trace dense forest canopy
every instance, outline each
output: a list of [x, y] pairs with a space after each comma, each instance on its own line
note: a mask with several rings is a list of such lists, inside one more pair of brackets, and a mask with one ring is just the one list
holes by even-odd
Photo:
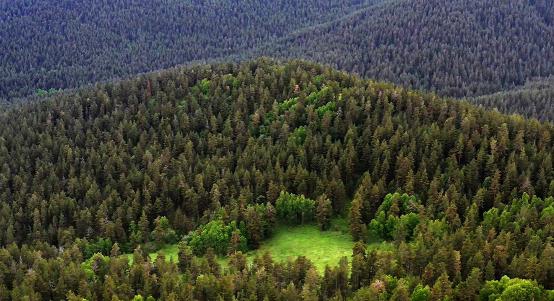
[[[296, 61], [283, 64], [263, 59], [239, 64], [222, 64], [173, 69], [51, 97], [44, 101], [3, 110], [0, 114], [0, 287], [0, 300], [42, 299], [99, 300], [305, 300], [475, 300], [548, 300], [554, 293], [554, 218], [553, 125], [488, 111], [463, 102], [442, 100], [436, 96], [365, 79], [317, 65]], [[330, 216], [346, 216], [355, 245], [351, 257], [319, 274], [304, 256], [281, 264], [267, 254], [248, 264], [242, 252], [257, 248], [278, 223], [297, 224], [311, 222], [326, 230]], [[179, 262], [165, 262], [163, 254], [153, 261], [146, 256], [148, 249], [179, 241]], [[391, 250], [366, 250], [366, 242], [382, 239], [395, 245]], [[226, 268], [219, 265], [215, 256], [227, 253], [230, 257]], [[133, 253], [131, 262], [121, 253]]]
[[[285, 0], [273, 1], [185, 1], [169, 0], [139, 1], [123, 0], [104, 2], [85, 0], [72, 1], [1, 0], [0, 7], [0, 98], [11, 99], [54, 89], [77, 87], [81, 85], [192, 62], [220, 60], [242, 60], [264, 55], [273, 57], [310, 59], [370, 78], [389, 81], [412, 88], [434, 91], [440, 95], [460, 98], [487, 95], [521, 86], [536, 77], [545, 77], [554, 74], [554, 3], [548, 0], [487, 1], [483, 0], [356, 0], [340, 1], [320, 0], [298, 1]], [[544, 98], [536, 92], [526, 95], [538, 97], [527, 101], [512, 101], [510, 96], [485, 98], [480, 104], [510, 113], [519, 113], [529, 117], [552, 120], [543, 108], [552, 106], [552, 97]]]
[[545, 78], [545, 79], [530, 81], [523, 86], [516, 89], [504, 91], [488, 95], [485, 95], [468, 99], [474, 103], [489, 108], [494, 108], [505, 113], [513, 113], [517, 107], [517, 112], [525, 116], [529, 116], [546, 121], [554, 121], [554, 77]]
[[0, 99], [32, 94], [38, 89], [66, 88], [128, 75], [170, 67], [192, 61], [213, 59], [242, 52], [281, 37], [300, 28], [328, 21], [377, 1], [373, 0], [352, 0], [342, 1], [320, 0], [294, 1], [290, 0], [236, 1], [164, 0], [144, 1], [130, 0], [102, 1], [80, 0], [74, 1], [0, 0], [0, 75]]
[[529, 78], [550, 75], [554, 72], [554, 6], [552, 1], [506, 1], [456, 0], [452, 1], [432, 0], [412, 0], [408, 1], [391, 1], [365, 9], [349, 18], [286, 39], [277, 46], [272, 45], [268, 47], [267, 53], [290, 57], [302, 57], [333, 65], [341, 69], [349, 70], [370, 78], [377, 78], [416, 88], [435, 91], [442, 95], [461, 97], [487, 94], [518, 85], [523, 85]]

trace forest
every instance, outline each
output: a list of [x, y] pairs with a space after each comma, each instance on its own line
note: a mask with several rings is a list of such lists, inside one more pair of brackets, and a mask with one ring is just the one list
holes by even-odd
[[33, 94], [39, 89], [75, 88], [83, 85], [170, 67], [189, 62], [225, 58], [232, 54], [244, 53], [249, 49], [272, 41], [298, 29], [333, 20], [337, 16], [342, 16], [379, 0], [307, 0], [303, 1], [283, 0], [273, 1], [269, 0], [255, 1], [240, 0], [206, 1], [155, 0], [151, 1], [129, 0], [101, 1], [82, 0], [70, 1], [0, 0], [0, 49], [4, 52], [0, 56], [0, 98], [12, 99]]
[[296, 35], [288, 37], [276, 45], [270, 45], [267, 54], [298, 58], [308, 58], [371, 78], [375, 78], [419, 89], [434, 91], [440, 95], [456, 97], [468, 97], [489, 94], [524, 84], [532, 78], [551, 75], [554, 70], [554, 4], [550, 1], [456, 0], [452, 1], [432, 0], [413, 0], [409, 1], [390, 1], [365, 9], [349, 18]]
[[547, 121], [554, 121], [554, 91], [554, 77], [550, 77], [538, 80], [531, 80], [523, 86], [512, 90], [508, 90], [488, 95], [485, 95], [469, 99], [470, 101], [487, 108], [494, 108], [505, 113], [513, 113], [512, 108], [518, 108], [518, 113], [527, 116], [531, 116], [540, 120]]
[[[518, 89], [534, 80], [554, 75], [554, 2], [547, 0], [488, 1], [482, 0], [383, 0], [235, 1], [119, 0], [101, 4], [88, 0], [70, 1], [0, 0], [0, 49], [4, 50], [0, 58], [0, 97], [12, 102], [24, 96], [41, 94], [45, 91], [71, 88], [184, 64], [237, 61], [265, 56], [289, 59], [301, 58], [315, 61], [368, 78], [392, 82], [408, 88], [434, 92], [443, 97], [470, 98], [483, 106], [542, 120], [554, 120], [544, 109], [552, 107], [553, 98], [539, 91], [525, 94], [524, 100], [496, 92]], [[491, 94], [495, 96], [479, 98]]]
[[[554, 174], [552, 166], [554, 124], [482, 109], [471, 104], [360, 77], [313, 63], [260, 59], [239, 63], [226, 63], [175, 68], [47, 96], [44, 100], [0, 109], [0, 289], [0, 300], [484, 300], [554, 300]], [[261, 247], [282, 226], [315, 225], [320, 232], [332, 231], [332, 219], [345, 219], [352, 246], [350, 255], [320, 270], [305, 256], [283, 261], [266, 252], [248, 260], [246, 254]], [[177, 261], [160, 252], [154, 259], [148, 254], [171, 244], [177, 249]], [[369, 248], [373, 244], [388, 244], [388, 248]]]

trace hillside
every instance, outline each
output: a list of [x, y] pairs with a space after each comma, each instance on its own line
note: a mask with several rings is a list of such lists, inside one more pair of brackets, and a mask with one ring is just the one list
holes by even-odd
[[[120, 82], [104, 84], [0, 112], [0, 292], [0, 300], [43, 299], [131, 300], [135, 295], [163, 300], [253, 300], [312, 300], [350, 297], [356, 300], [400, 298], [395, 296], [426, 295], [432, 300], [470, 296], [523, 296], [542, 301], [554, 286], [554, 221], [554, 177], [552, 162], [554, 126], [483, 110], [464, 102], [442, 100], [436, 96], [372, 81], [317, 65], [295, 61], [282, 64], [273, 61], [259, 60], [237, 64], [209, 65], [163, 71]], [[279, 225], [317, 224], [322, 231], [329, 230], [329, 218], [339, 215], [347, 216], [354, 245], [350, 268], [344, 258], [337, 267], [327, 267], [321, 277], [310, 261], [304, 257], [282, 264], [265, 255], [248, 264], [242, 252], [258, 249]], [[147, 259], [149, 250], [179, 241], [178, 263]], [[377, 252], [366, 245], [377, 238], [395, 246]], [[215, 257], [230, 254], [229, 267], [222, 270]], [[134, 252], [132, 265], [120, 254]]]
[[[348, 18], [286, 37], [275, 44], [261, 49], [256, 54], [290, 58], [303, 58], [323, 63], [359, 74], [367, 78], [375, 78], [418, 89], [434, 91], [443, 96], [468, 97], [490, 94], [522, 85], [533, 78], [552, 75], [554, 71], [554, 6], [552, 1], [502, 1], [462, 0], [446, 1], [400, 0], [387, 2], [361, 10]], [[511, 101], [495, 98], [493, 103], [490, 98], [481, 104], [491, 107], [502, 107], [509, 113], [518, 112], [527, 116], [540, 118], [541, 104], [534, 108], [523, 108]], [[552, 106], [552, 98], [547, 106]]]
[[[89, 0], [68, 1], [2, 0], [0, 6], [0, 96], [11, 101], [19, 97], [73, 87], [189, 63], [236, 61], [264, 56], [292, 59], [301, 58], [319, 62], [368, 78], [382, 80], [455, 98], [472, 98], [515, 89], [536, 78], [554, 75], [554, 6], [552, 1], [542, 0], [525, 1], [479, 0], [386, 0], [232, 1], [143, 1], [123, 0], [100, 4]], [[552, 106], [552, 100], [541, 98], [525, 100], [526, 106], [497, 96], [477, 99], [484, 106], [535, 118], [553, 120], [542, 110]]]
[[533, 117], [545, 121], [554, 121], [554, 77], [550, 77], [541, 80], [531, 81], [516, 89], [504, 91], [488, 95], [481, 96], [470, 99], [473, 103], [489, 108], [494, 108], [505, 113], [512, 113], [516, 112], [525, 116]]
[[33, 94], [38, 89], [74, 88], [86, 84], [174, 66], [188, 62], [214, 59], [240, 53], [283, 36], [297, 29], [329, 21], [372, 3], [377, 0], [351, 0], [343, 1], [319, 0], [295, 1], [288, 0], [238, 1], [198, 1], [159, 0], [149, 1], [125, 0], [102, 2], [87, 0], [68, 1], [0, 0], [0, 13], [0, 98], [12, 98]]
[[348, 70], [369, 78], [376, 78], [415, 88], [435, 91], [442, 95], [458, 97], [487, 94], [522, 84], [533, 77], [546, 76], [554, 73], [554, 7], [550, 1], [490, 1], [468, 0], [442, 1], [438, 0], [424, 1], [401, 1], [388, 2], [367, 8], [351, 17], [286, 39], [275, 50], [273, 45], [266, 53], [289, 57], [300, 57], [307, 58]]

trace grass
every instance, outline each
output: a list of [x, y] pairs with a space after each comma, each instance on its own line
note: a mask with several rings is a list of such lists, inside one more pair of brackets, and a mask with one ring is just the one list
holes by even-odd
[[[279, 226], [271, 238], [263, 242], [259, 249], [251, 251], [246, 254], [248, 261], [251, 262], [257, 255], [261, 256], [266, 252], [270, 253], [275, 261], [282, 262], [289, 260], [293, 260], [299, 256], [305, 256], [313, 262], [319, 272], [323, 272], [326, 265], [333, 266], [337, 266], [341, 258], [345, 256], [350, 260], [352, 252], [353, 242], [349, 233], [347, 222], [341, 219], [333, 220], [332, 228], [328, 231], [320, 231], [316, 225], [286, 226]], [[152, 260], [155, 260], [160, 252], [163, 252], [167, 260], [177, 261], [178, 248], [176, 244], [166, 246], [160, 250], [149, 255]], [[368, 244], [368, 249], [390, 250], [393, 246], [389, 243], [379, 242]], [[227, 258], [223, 257], [218, 260], [224, 267], [227, 266]], [[127, 255], [132, 261], [132, 254]]]
[[176, 244], [171, 244], [173, 245], [168, 245], [154, 253], [150, 253], [149, 256], [153, 262], [154, 261], [158, 258], [158, 253], [162, 252], [166, 258], [167, 261], [173, 260], [171, 261], [176, 262], [178, 261], [178, 245]]
[[[151, 260], [154, 261], [158, 258], [158, 254], [163, 253], [167, 261], [171, 261], [176, 262], [178, 261], [178, 244], [170, 244], [172, 245], [167, 245], [165, 246], [161, 249], [155, 252], [150, 253], [148, 254]], [[130, 253], [129, 254], [125, 254], [121, 256], [126, 256], [128, 259], [130, 264], [134, 263], [133, 262], [133, 255], [134, 254]]]
[[315, 225], [304, 225], [295, 227], [285, 226], [281, 226], [277, 228], [273, 236], [262, 244], [259, 249], [248, 253], [247, 256], [251, 261], [257, 254], [261, 255], [266, 252], [270, 253], [275, 261], [283, 262], [300, 256], [304, 256], [311, 260], [319, 271], [322, 273], [326, 265], [334, 266], [338, 264], [340, 259], [345, 256], [348, 258], [351, 256], [353, 243], [350, 235], [337, 231], [320, 231]]
[[[305, 256], [314, 264], [318, 271], [322, 273], [327, 265], [332, 266], [337, 266], [341, 258], [346, 256], [351, 261], [352, 249], [354, 243], [349, 233], [343, 229], [343, 225], [349, 226], [341, 220], [335, 220], [330, 231], [320, 231], [317, 226], [313, 225], [292, 226], [281, 226], [277, 228], [273, 236], [262, 244], [259, 249], [247, 253], [247, 257], [250, 262], [257, 255], [263, 255], [266, 251], [270, 253], [275, 261], [283, 262], [290, 259], [294, 260], [297, 256]], [[388, 250], [393, 246], [388, 243], [376, 242], [368, 245], [368, 249]]]

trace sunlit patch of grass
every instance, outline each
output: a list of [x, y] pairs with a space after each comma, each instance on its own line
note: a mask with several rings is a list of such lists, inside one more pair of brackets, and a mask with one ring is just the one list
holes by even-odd
[[[249, 263], [257, 256], [262, 256], [265, 252], [269, 252], [274, 260], [278, 262], [284, 262], [288, 260], [293, 260], [299, 256], [305, 256], [314, 264], [318, 271], [323, 272], [326, 265], [332, 266], [336, 266], [342, 257], [347, 257], [349, 261], [351, 260], [352, 250], [354, 243], [348, 231], [348, 223], [343, 219], [334, 219], [329, 231], [320, 231], [316, 225], [287, 226], [283, 225], [277, 227], [272, 237], [262, 243], [259, 249], [251, 251], [246, 254]], [[157, 257], [159, 253], [163, 253], [166, 259], [174, 262], [178, 262], [178, 244], [168, 245], [156, 252], [150, 253], [149, 256], [153, 262]], [[374, 242], [367, 245], [367, 249], [389, 250], [392, 248], [392, 244], [384, 242]], [[225, 256], [217, 260], [225, 267], [228, 260]], [[129, 259], [132, 260], [132, 254], [128, 254]]]

